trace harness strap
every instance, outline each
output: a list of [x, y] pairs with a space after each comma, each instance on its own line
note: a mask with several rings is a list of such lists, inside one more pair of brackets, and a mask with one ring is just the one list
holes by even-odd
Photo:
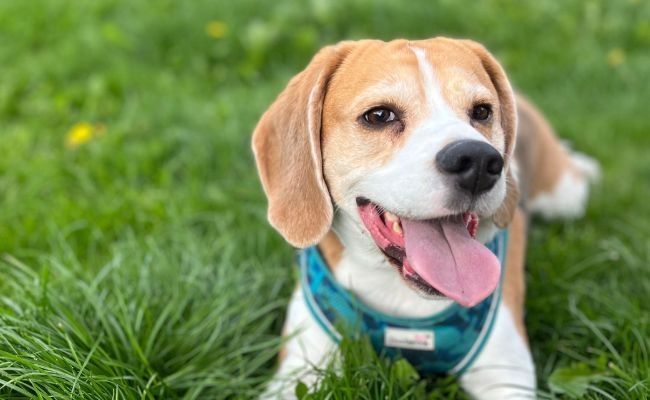
[[357, 332], [349, 336], [353, 338], [363, 335], [368, 336], [375, 350], [380, 354], [393, 359], [400, 357], [405, 358], [422, 374], [461, 374], [470, 366], [485, 344], [491, 332], [501, 298], [502, 286], [505, 273], [505, 259], [508, 233], [506, 229], [498, 232], [494, 239], [486, 245], [501, 261], [502, 269], [500, 282], [493, 294], [478, 304], [469, 308], [453, 303], [441, 312], [425, 318], [400, 318], [381, 313], [365, 305], [351, 292], [339, 284], [336, 280], [316, 247], [312, 247], [299, 251], [299, 262], [302, 290], [310, 312], [325, 332], [338, 344], [342, 338], [342, 333]]

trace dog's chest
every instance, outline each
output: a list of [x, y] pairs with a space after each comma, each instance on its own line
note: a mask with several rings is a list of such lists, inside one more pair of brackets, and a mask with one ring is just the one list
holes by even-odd
[[[501, 286], [490, 296], [475, 306], [467, 308], [454, 303], [439, 313], [425, 318], [402, 318], [383, 314], [365, 305], [350, 291], [339, 284], [334, 277], [316, 248], [312, 247], [301, 251], [299, 261], [302, 290], [312, 316], [329, 336], [338, 344], [344, 337], [354, 339], [367, 338], [378, 354], [394, 359], [401, 357], [406, 359], [422, 374], [461, 374], [480, 352], [490, 333], [501, 298]], [[499, 257], [504, 267], [507, 239], [507, 231], [502, 231], [487, 246]]]

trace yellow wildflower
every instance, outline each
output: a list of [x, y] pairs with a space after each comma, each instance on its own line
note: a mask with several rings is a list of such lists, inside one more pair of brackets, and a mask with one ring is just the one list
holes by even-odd
[[105, 129], [103, 125], [94, 125], [87, 122], [79, 122], [70, 128], [66, 136], [65, 143], [68, 148], [76, 148], [92, 139], [97, 136], [102, 134]]
[[214, 39], [218, 39], [222, 38], [226, 36], [228, 32], [228, 27], [225, 22], [219, 21], [211, 21], [205, 25], [205, 33], [210, 37]]
[[623, 49], [617, 47], [610, 50], [607, 55], [607, 61], [610, 67], [614, 68], [619, 66], [624, 63], [625, 59], [625, 53]]

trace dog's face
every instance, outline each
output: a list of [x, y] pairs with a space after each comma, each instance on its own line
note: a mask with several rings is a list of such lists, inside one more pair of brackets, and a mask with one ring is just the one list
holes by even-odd
[[480, 221], [492, 221], [501, 226], [506, 225], [516, 201], [516, 194], [508, 167], [514, 144], [515, 118], [513, 94], [500, 66], [482, 47], [472, 42], [443, 39], [416, 42], [396, 41], [387, 43], [376, 41], [347, 42], [319, 53], [305, 71], [294, 79], [261, 121], [255, 133], [254, 146], [263, 183], [269, 199], [269, 216], [272, 223], [293, 244], [302, 246], [316, 243], [331, 227], [335, 206], [343, 240], [366, 242], [373, 251], [380, 252], [410, 287], [427, 296], [445, 295], [465, 305], [473, 305], [491, 293], [499, 280], [499, 261], [476, 239]]

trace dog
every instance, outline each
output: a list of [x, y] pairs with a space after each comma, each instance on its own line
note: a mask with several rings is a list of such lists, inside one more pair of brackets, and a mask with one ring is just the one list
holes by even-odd
[[536, 392], [535, 370], [524, 325], [524, 265], [527, 225], [532, 212], [548, 217], [578, 217], [584, 212], [590, 181], [596, 179], [599, 167], [593, 159], [567, 149], [532, 104], [514, 92], [500, 64], [479, 42], [440, 37], [421, 41], [396, 40], [388, 42], [374, 40], [344, 41], [319, 51], [304, 70], [294, 77], [258, 122], [253, 134], [252, 146], [263, 189], [268, 198], [268, 221], [290, 244], [303, 250], [300, 256], [301, 280], [290, 301], [284, 331], [289, 338], [281, 353], [279, 370], [263, 397], [291, 399], [298, 379], [312, 386], [317, 384], [313, 367], [328, 361], [344, 335], [368, 335], [378, 352], [390, 357], [406, 357], [421, 373], [458, 374], [463, 389], [476, 399], [533, 398]]

